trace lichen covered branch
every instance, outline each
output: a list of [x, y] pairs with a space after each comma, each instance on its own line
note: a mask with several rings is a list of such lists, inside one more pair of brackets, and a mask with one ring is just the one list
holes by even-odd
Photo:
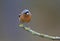
[[52, 36], [40, 33], [37, 32], [31, 29], [29, 28], [31, 27], [26, 27], [22, 24], [19, 24], [19, 27], [25, 28], [23, 29], [25, 30], [32, 33], [34, 35], [41, 37], [50, 39], [55, 40], [60, 40], [60, 37], [56, 36]]

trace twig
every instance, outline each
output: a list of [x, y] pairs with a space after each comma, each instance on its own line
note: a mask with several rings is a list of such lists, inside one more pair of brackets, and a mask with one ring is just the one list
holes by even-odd
[[37, 32], [33, 30], [28, 27], [26, 27], [22, 24], [19, 24], [19, 27], [25, 28], [23, 29], [25, 30], [32, 33], [33, 35], [37, 35], [37, 36], [50, 39], [55, 40], [60, 40], [60, 37], [56, 36], [52, 36], [40, 33]]

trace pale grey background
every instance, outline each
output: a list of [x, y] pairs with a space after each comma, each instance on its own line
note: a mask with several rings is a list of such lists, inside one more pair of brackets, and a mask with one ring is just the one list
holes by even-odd
[[[18, 15], [23, 9], [27, 8], [31, 11], [32, 15], [32, 19], [29, 25], [30, 25], [32, 29], [38, 32], [39, 32], [51, 35], [56, 36], [54, 35], [60, 36], [60, 0], [0, 0], [0, 41], [53, 41], [49, 39], [48, 39], [35, 36], [34, 36], [30, 33], [21, 28], [19, 28], [18, 25], [19, 21], [18, 23]], [[15, 29], [18, 27], [18, 29], [18, 30]], [[58, 41], [60, 40], [56, 40], [54, 41]]]

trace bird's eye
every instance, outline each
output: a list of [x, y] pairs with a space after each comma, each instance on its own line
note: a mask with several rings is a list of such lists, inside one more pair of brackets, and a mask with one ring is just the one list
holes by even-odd
[[24, 13], [26, 14], [30, 12], [28, 12], [28, 11]]

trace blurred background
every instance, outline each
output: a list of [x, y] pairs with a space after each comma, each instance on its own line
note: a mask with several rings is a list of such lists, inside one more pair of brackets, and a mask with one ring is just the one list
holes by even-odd
[[[39, 36], [35, 36], [21, 28], [18, 27], [18, 22], [19, 24], [18, 18], [18, 14], [20, 14], [22, 10], [27, 9], [29, 9], [31, 11], [32, 15], [32, 19], [29, 25], [29, 27], [30, 25], [32, 29], [38, 32], [51, 35], [56, 36], [60, 36], [60, 0], [0, 0], [0, 41], [54, 41], [49, 39], [38, 37]], [[55, 40], [58, 41], [60, 40]], [[17, 28], [19, 29], [16, 29]]]

